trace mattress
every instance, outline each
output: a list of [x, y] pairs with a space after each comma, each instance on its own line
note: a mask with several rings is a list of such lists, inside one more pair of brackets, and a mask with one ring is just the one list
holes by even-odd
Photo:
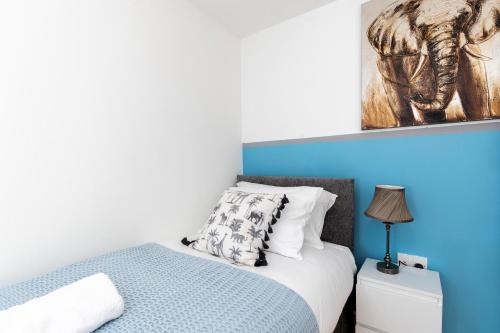
[[305, 245], [302, 250], [303, 259], [299, 260], [288, 258], [277, 254], [266, 252], [266, 258], [269, 266], [261, 267], [235, 266], [222, 259], [181, 245], [179, 237], [162, 241], [161, 244], [173, 250], [199, 257], [227, 264], [242, 270], [249, 271], [271, 279], [291, 289], [304, 299], [314, 314], [319, 327], [320, 332], [329, 333], [333, 332], [349, 295], [352, 291], [356, 269], [355, 261], [352, 253], [347, 247], [325, 242], [323, 251]]

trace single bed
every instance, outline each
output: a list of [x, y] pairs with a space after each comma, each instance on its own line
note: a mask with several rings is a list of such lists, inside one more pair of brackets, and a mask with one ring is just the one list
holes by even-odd
[[100, 333], [117, 332], [309, 332], [352, 332], [352, 309], [347, 301], [353, 286], [353, 278], [356, 269], [352, 255], [353, 235], [353, 179], [335, 179], [238, 176], [238, 180], [281, 186], [319, 186], [339, 195], [334, 207], [327, 213], [322, 239], [327, 243], [324, 250], [305, 247], [303, 251], [303, 260], [299, 261], [268, 253], [268, 267], [234, 266], [220, 259], [183, 246], [178, 237], [166, 240], [160, 244], [148, 244], [114, 252], [65, 267], [39, 277], [0, 290], [0, 310], [22, 303], [89, 275], [99, 272], [106, 273], [115, 284], [125, 302], [125, 312], [121, 317], [104, 325], [96, 331]]

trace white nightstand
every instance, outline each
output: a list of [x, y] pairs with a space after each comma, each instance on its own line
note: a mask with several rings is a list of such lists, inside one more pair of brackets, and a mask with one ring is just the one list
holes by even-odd
[[442, 312], [443, 296], [438, 272], [402, 266], [398, 275], [390, 275], [379, 272], [376, 268], [377, 260], [367, 258], [357, 276], [356, 295], [356, 333], [367, 333], [382, 332], [387, 333], [437, 333], [442, 331]]

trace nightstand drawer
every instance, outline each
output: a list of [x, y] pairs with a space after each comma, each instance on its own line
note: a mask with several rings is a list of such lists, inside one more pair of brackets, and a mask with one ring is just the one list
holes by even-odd
[[437, 298], [387, 286], [373, 282], [367, 281], [358, 281], [356, 288], [357, 322], [365, 326], [371, 327], [379, 331], [391, 333], [420, 333], [424, 332], [428, 333], [441, 332], [441, 314], [442, 308], [441, 301]]

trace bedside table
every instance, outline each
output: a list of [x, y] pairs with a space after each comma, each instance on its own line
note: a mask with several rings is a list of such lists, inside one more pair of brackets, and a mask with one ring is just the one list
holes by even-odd
[[443, 298], [440, 280], [438, 272], [402, 266], [398, 275], [390, 275], [379, 272], [376, 267], [377, 260], [367, 258], [357, 276], [356, 295], [356, 333], [376, 333], [380, 332], [389, 333], [440, 333], [442, 328], [442, 310]]

